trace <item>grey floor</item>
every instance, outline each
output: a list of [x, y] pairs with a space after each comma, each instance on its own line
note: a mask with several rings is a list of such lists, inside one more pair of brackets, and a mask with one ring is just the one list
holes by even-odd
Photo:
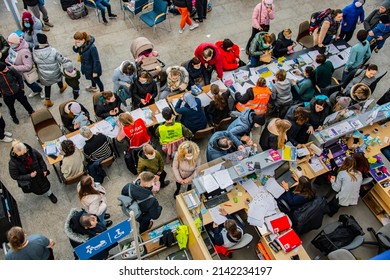
[[[194, 49], [201, 42], [214, 42], [229, 38], [243, 49], [251, 33], [251, 17], [253, 8], [260, 1], [250, 0], [213, 0], [213, 9], [199, 28], [193, 31], [185, 30], [183, 34], [178, 34], [180, 16], [171, 16], [172, 32], [159, 29], [154, 37], [152, 30], [144, 25], [140, 31], [136, 31], [128, 20], [124, 20], [120, 7], [119, 0], [112, 0], [113, 11], [118, 14], [118, 19], [110, 21], [106, 26], [99, 23], [93, 11], [85, 18], [78, 20], [71, 20], [61, 8], [58, 0], [46, 1], [51, 22], [56, 26], [47, 33], [50, 44], [75, 62], [77, 56], [72, 52], [73, 34], [77, 31], [86, 31], [95, 36], [104, 72], [102, 78], [106, 89], [112, 89], [111, 77], [114, 69], [125, 59], [133, 59], [130, 50], [131, 41], [140, 35], [149, 38], [167, 66], [179, 64], [192, 58]], [[56, 259], [73, 259], [72, 249], [64, 233], [64, 221], [71, 208], [80, 206], [74, 186], [65, 187], [60, 184], [54, 174], [50, 176], [53, 191], [60, 200], [55, 206], [46, 197], [23, 194], [8, 174], [8, 161], [11, 144], [1, 143], [0, 178], [18, 202], [23, 227], [28, 234], [40, 233], [56, 240], [55, 255]], [[292, 29], [294, 38], [297, 33], [299, 23], [309, 19], [311, 13], [328, 7], [342, 8], [353, 1], [346, 0], [329, 0], [325, 1], [311, 0], [275, 0], [276, 10], [276, 18], [271, 24], [271, 32], [277, 33], [288, 27]], [[126, 169], [122, 157], [108, 170], [112, 182], [105, 181], [108, 198], [108, 209], [115, 223], [122, 221], [125, 217], [121, 212], [116, 198], [123, 186], [134, 178]], [[20, 121], [19, 125], [14, 125], [4, 106], [1, 108], [8, 130], [14, 133], [14, 137], [23, 141], [41, 151], [27, 113], [17, 102], [16, 106]], [[173, 182], [169, 187], [162, 189], [158, 195], [158, 199], [164, 208], [161, 218], [155, 224], [162, 224], [176, 216], [175, 205], [172, 196], [175, 187]], [[360, 200], [358, 205], [344, 209], [340, 213], [349, 213], [355, 216], [364, 229], [368, 226], [379, 228], [380, 223]], [[17, 29], [10, 12], [6, 11], [3, 1], [0, 1], [0, 33], [7, 35]], [[71, 88], [60, 96], [58, 87], [52, 86], [52, 99], [56, 105], [50, 109], [58, 122], [60, 122], [58, 105], [63, 102], [72, 98]], [[381, 52], [373, 55], [371, 62], [378, 64], [380, 70], [389, 70], [389, 52], [388, 43]], [[313, 259], [320, 252], [310, 244], [311, 239], [317, 234], [319, 230], [305, 234], [302, 238], [306, 249]], [[376, 254], [376, 249], [364, 246], [354, 251], [358, 258], [367, 259]], [[91, 94], [82, 90], [79, 100], [93, 113]], [[375, 96], [382, 95], [389, 87], [386, 76], [379, 84], [375, 92]], [[35, 109], [43, 108], [43, 101], [37, 96], [29, 100]], [[382, 1], [371, 0], [364, 6], [367, 14]], [[154, 257], [154, 259], [165, 259], [167, 251]], [[199, 144], [203, 151], [208, 139], [203, 139]], [[170, 166], [167, 166], [168, 178], [173, 180]], [[323, 225], [337, 219], [325, 217]], [[81, 83], [82, 88], [89, 85], [86, 80], [82, 78]], [[254, 134], [258, 139], [260, 131], [255, 129]], [[242, 60], [248, 61], [243, 51]], [[21, 0], [17, 7], [22, 11]], [[201, 155], [205, 163], [205, 153]], [[350, 43], [356, 43], [354, 38]], [[175, 251], [173, 247], [169, 252]], [[4, 257], [0, 254], [0, 259]]]

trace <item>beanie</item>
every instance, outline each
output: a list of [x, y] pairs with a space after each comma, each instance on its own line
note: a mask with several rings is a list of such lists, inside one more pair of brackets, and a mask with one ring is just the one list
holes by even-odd
[[338, 97], [337, 100], [337, 102], [340, 106], [341, 107], [344, 109], [348, 107], [351, 101], [351, 98], [349, 97]]
[[390, 8], [390, 1], [388, 0], [384, 0], [386, 1], [382, 1], [384, 2], [380, 5], [385, 8], [387, 9], [385, 10], [389, 10]]
[[390, 18], [388, 14], [381, 14], [380, 16], [380, 20], [383, 24], [387, 24], [390, 23]]
[[165, 120], [170, 120], [172, 117], [172, 112], [170, 108], [169, 107], [165, 107], [162, 111], [162, 115]]
[[35, 36], [37, 36], [38, 43], [41, 44], [47, 44], [47, 37], [46, 35], [42, 33], [39, 33]]
[[72, 62], [70, 61], [68, 62], [67, 62], [63, 64], [63, 68], [68, 72], [72, 72], [74, 68], [74, 66]]
[[3, 71], [6, 67], [7, 65], [5, 63], [0, 61], [0, 71]]
[[33, 24], [33, 20], [32, 15], [30, 12], [26, 11], [25, 10], [22, 14], [22, 21], [27, 21], [31, 24]]
[[70, 111], [75, 115], [77, 115], [81, 113], [81, 108], [80, 104], [76, 102], [72, 102], [71, 106], [70, 107]]
[[8, 37], [8, 41], [9, 43], [18, 44], [19, 46], [20, 42], [20, 37], [15, 33], [11, 33]]
[[273, 0], [264, 0], [264, 3], [267, 5], [272, 5], [273, 4]]

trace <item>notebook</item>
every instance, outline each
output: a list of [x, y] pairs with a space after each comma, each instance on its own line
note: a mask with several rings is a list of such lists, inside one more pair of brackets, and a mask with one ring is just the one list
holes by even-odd
[[280, 244], [282, 248], [285, 253], [289, 252], [297, 247], [302, 244], [302, 241], [293, 229], [289, 229], [289, 230], [282, 234], [278, 237], [277, 236], [276, 241]]
[[270, 224], [272, 228], [270, 229], [273, 233], [277, 233], [282, 232], [290, 228], [291, 226], [290, 222], [287, 216], [285, 215], [283, 215], [283, 216], [270, 221]]

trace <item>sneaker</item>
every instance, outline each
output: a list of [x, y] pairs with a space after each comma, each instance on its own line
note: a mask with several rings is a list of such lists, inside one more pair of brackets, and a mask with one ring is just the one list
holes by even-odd
[[1, 142], [4, 142], [9, 143], [13, 141], [13, 139], [7, 136], [3, 136], [5, 137], [2, 139], [0, 139]]
[[165, 180], [163, 185], [161, 186], [162, 188], [166, 187], [170, 184], [170, 180]]
[[99, 90], [95, 87], [89, 86], [90, 87], [86, 87], [85, 90], [89, 92], [95, 92]]
[[45, 25], [50, 27], [54, 27], [54, 25], [48, 21], [44, 23]]
[[111, 217], [109, 213], [105, 213], [104, 218], [106, 220], [110, 218]]
[[43, 25], [42, 30], [43, 31], [50, 31], [50, 27], [46, 25]]
[[107, 220], [106, 223], [106, 228], [110, 227], [113, 223], [111, 220]]
[[60, 93], [63, 93], [66, 89], [67, 88], [67, 84], [65, 83], [64, 83], [62, 88], [60, 88]]
[[10, 132], [5, 131], [4, 134], [4, 135], [8, 137], [12, 137], [13, 134]]
[[52, 193], [51, 195], [50, 193], [49, 199], [50, 199], [52, 203], [56, 204], [58, 200], [57, 201], [57, 197]]
[[17, 117], [15, 116], [16, 117], [12, 117], [12, 119], [15, 124], [19, 124], [19, 121]]
[[378, 47], [375, 47], [374, 50], [375, 53], [378, 53], [379, 51]]
[[45, 100], [44, 105], [49, 108], [50, 107], [52, 107], [54, 105], [53, 102], [49, 99], [47, 100]]
[[184, 31], [184, 29], [180, 28], [179, 31], [179, 32], [181, 35]]
[[195, 28], [199, 27], [199, 24], [195, 22], [193, 22], [191, 26], [189, 28], [190, 30], [194, 30]]
[[45, 99], [45, 93], [44, 92], [40, 92], [40, 95], [41, 99]]
[[110, 13], [109, 18], [117, 18], [117, 15], [115, 14], [111, 14]]
[[27, 96], [31, 98], [42, 93], [39, 92], [32, 92]]

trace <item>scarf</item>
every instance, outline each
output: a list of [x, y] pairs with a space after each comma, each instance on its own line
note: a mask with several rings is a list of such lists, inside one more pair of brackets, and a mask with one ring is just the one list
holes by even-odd
[[188, 104], [190, 108], [196, 111], [198, 110], [197, 107], [197, 103], [194, 96], [190, 93], [188, 92], [184, 94], [184, 101]]

